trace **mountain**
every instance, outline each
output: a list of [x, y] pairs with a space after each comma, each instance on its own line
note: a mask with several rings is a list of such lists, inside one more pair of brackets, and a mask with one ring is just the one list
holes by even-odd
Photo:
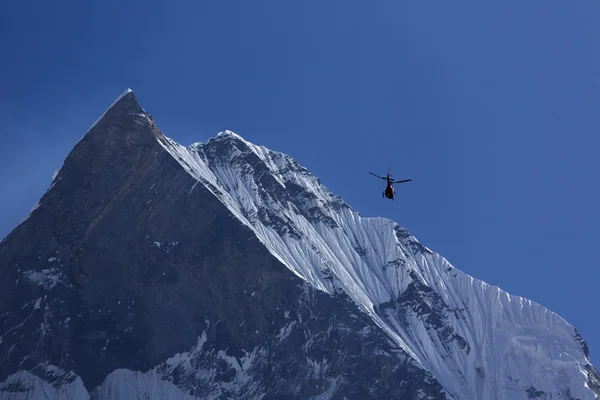
[[50, 186], [27, 218], [0, 242], [0, 399], [426, 399], [595, 399], [600, 397], [600, 377], [591, 363], [586, 342], [565, 319], [533, 302], [507, 293], [463, 273], [421, 243], [403, 227], [385, 218], [363, 218], [291, 157], [251, 143], [229, 130], [207, 141], [183, 147], [163, 135], [129, 89], [120, 96], [73, 148]]

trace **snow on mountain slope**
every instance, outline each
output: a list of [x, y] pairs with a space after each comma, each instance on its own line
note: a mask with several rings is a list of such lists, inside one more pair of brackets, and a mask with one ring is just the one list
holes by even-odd
[[81, 379], [72, 372], [66, 373], [55, 366], [45, 365], [41, 375], [46, 379], [42, 379], [29, 371], [20, 371], [12, 375], [5, 381], [0, 384], [0, 400], [8, 399], [13, 400], [46, 399], [85, 400], [89, 399], [88, 393]]
[[592, 384], [598, 379], [587, 353], [587, 348], [574, 328], [556, 314], [529, 300], [509, 294], [455, 269], [444, 258], [421, 245], [416, 238], [394, 222], [383, 218], [363, 218], [338, 197], [334, 195], [303, 167], [288, 156], [248, 142], [234, 132], [226, 131], [204, 143], [196, 143], [186, 148], [163, 136], [157, 137], [163, 147], [172, 154], [189, 173], [213, 192], [244, 223], [250, 227], [275, 256], [296, 274], [326, 293], [345, 292], [400, 346], [424, 368], [431, 371], [452, 397], [459, 399], [524, 399], [533, 397], [595, 399], [599, 389]]

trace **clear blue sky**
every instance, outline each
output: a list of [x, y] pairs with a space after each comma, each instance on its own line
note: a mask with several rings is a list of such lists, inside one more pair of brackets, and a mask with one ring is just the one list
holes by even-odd
[[[8, 2], [0, 15], [0, 132], [3, 140], [0, 149], [0, 237], [8, 233], [29, 211], [50, 183], [52, 173], [91, 124], [121, 92], [130, 86], [166, 135], [185, 145], [204, 140], [227, 128], [255, 143], [292, 155], [364, 216], [387, 216], [407, 227], [426, 245], [472, 276], [547, 306], [578, 328], [590, 346], [592, 361], [600, 365], [600, 319], [598, 315], [600, 214], [600, 2], [595, 0], [469, 1], [265, 1], [189, 2], [121, 1], [85, 2], [70, 0], [60, 2], [34, 1]], [[385, 173], [389, 165], [395, 178], [411, 178], [415, 181], [398, 187], [399, 197], [393, 202], [381, 199], [382, 184], [366, 172]]]

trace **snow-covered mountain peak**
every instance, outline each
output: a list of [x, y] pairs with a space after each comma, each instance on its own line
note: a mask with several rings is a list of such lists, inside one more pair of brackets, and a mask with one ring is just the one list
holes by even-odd
[[234, 138], [240, 140], [245, 141], [241, 136], [230, 130], [224, 130], [226, 131], [219, 132], [216, 136], [216, 138], [227, 138], [225, 137]]
[[[582, 340], [574, 328], [556, 314], [533, 302], [507, 293], [472, 277], [455, 268], [445, 259], [424, 246], [402, 226], [386, 218], [363, 218], [290, 156], [252, 143], [232, 131], [225, 131], [205, 142], [185, 147], [162, 135], [148, 114], [142, 111], [132, 93], [126, 93], [105, 114], [106, 130], [119, 120], [124, 127], [137, 124], [148, 127], [160, 144], [196, 182], [189, 192], [200, 184], [211, 192], [245, 225], [251, 229], [272, 255], [295, 274], [319, 290], [329, 294], [347, 296], [423, 369], [430, 371], [453, 398], [527, 398], [527, 391], [542, 392], [553, 398], [595, 398], [590, 388], [597, 378]], [[569, 378], [552, 378], [553, 374]]]
[[[15, 292], [12, 298], [1, 298], [0, 348], [33, 363], [28, 350], [50, 333], [46, 321], [54, 315], [62, 325], [75, 327], [72, 332], [58, 327], [49, 341], [49, 356], [62, 365], [63, 353], [54, 352], [57, 343], [77, 342], [69, 348], [84, 383], [95, 387], [105, 379], [97, 394], [141, 392], [133, 388], [158, 386], [180, 400], [179, 387], [207, 398], [208, 393], [259, 393], [262, 381], [272, 391], [273, 373], [283, 359], [273, 351], [294, 354], [284, 369], [296, 380], [308, 367], [310, 379], [297, 384], [318, 392], [295, 392], [298, 398], [329, 398], [346, 396], [382, 397], [366, 387], [398, 389], [415, 376], [422, 381], [409, 398], [496, 399], [595, 399], [600, 392], [600, 379], [589, 358], [589, 350], [580, 334], [560, 316], [533, 302], [471, 277], [425, 246], [401, 225], [387, 218], [363, 218], [291, 156], [254, 144], [230, 130], [186, 148], [161, 133], [150, 115], [140, 107], [132, 91], [125, 91], [98, 120], [84, 140], [77, 144], [29, 220], [0, 246], [0, 259], [14, 264], [14, 268], [3, 268], [2, 294]], [[360, 377], [330, 372], [351, 366], [364, 367], [369, 384], [362, 384], [362, 392], [337, 392], [337, 385]], [[27, 346], [17, 346], [29, 326], [39, 327]], [[280, 380], [282, 388], [270, 393], [288, 393], [289, 380]], [[1, 306], [26, 304], [18, 314]], [[0, 363], [0, 371], [19, 371], [20, 365], [7, 367]], [[382, 374], [400, 369], [405, 371], [391, 379]], [[21, 385], [29, 384], [26, 376], [12, 375]], [[131, 371], [114, 372], [125, 363]], [[14, 281], [27, 291], [14, 291]], [[165, 387], [161, 379], [168, 379], [174, 386]], [[252, 371], [265, 370], [264, 379]], [[347, 357], [359, 353], [360, 362]], [[323, 380], [316, 390], [313, 379]]]
[[[208, 182], [219, 198], [248, 226], [252, 229], [269, 250], [292, 271], [317, 288], [330, 294], [346, 294], [420, 365], [434, 375], [454, 398], [526, 398], [528, 390], [560, 398], [594, 399], [594, 393], [586, 387], [595, 377], [588, 357], [574, 328], [556, 314], [533, 302], [507, 293], [472, 277], [453, 267], [446, 259], [424, 246], [402, 226], [386, 218], [363, 218], [308, 171], [289, 156], [252, 143], [230, 131], [224, 131], [204, 144], [198, 143], [186, 149], [187, 156], [175, 155], [178, 159], [193, 160], [194, 165], [184, 167], [195, 172], [200, 182]], [[570, 377], [566, 379], [554, 379], [551, 374]]]

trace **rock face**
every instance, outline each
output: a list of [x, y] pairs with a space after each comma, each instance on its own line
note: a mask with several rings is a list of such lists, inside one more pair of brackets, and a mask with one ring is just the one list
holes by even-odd
[[252, 144], [230, 131], [185, 148], [164, 137], [130, 91], [125, 92], [73, 148], [48, 190], [28, 218], [0, 242], [0, 399], [125, 399], [129, 398], [172, 399], [344, 399], [391, 398], [414, 399], [528, 399], [593, 399], [600, 394], [600, 381], [582, 337], [559, 316], [528, 300], [513, 296], [459, 272], [391, 220], [362, 218], [290, 157]]

